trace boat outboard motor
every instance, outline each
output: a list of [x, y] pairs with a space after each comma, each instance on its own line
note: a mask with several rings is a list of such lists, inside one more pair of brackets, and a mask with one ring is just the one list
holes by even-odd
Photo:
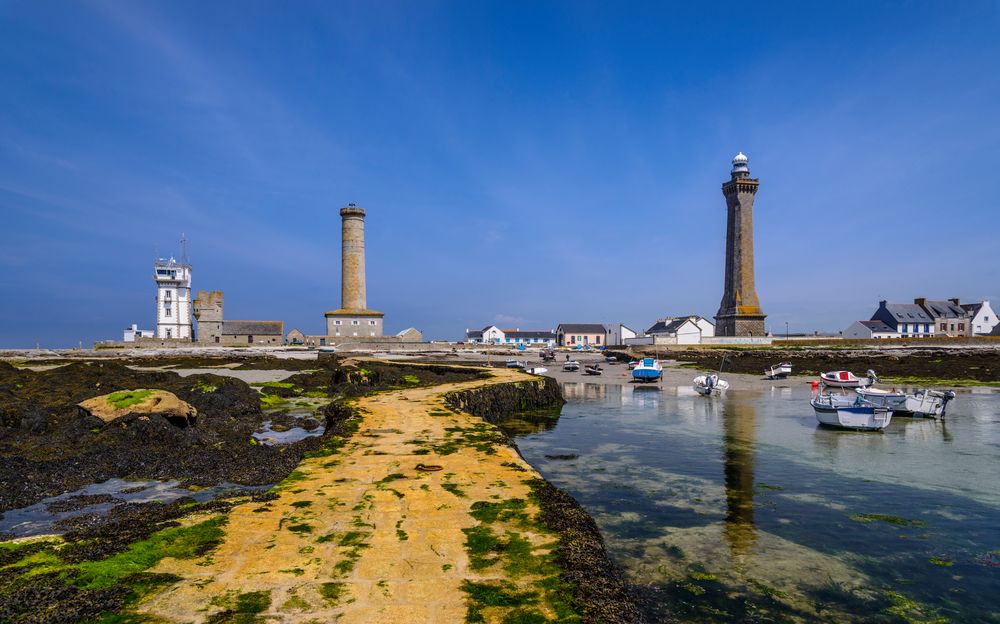
[[870, 385], [874, 385], [878, 380], [878, 378], [874, 370], [870, 369], [867, 371], [867, 375], [870, 382]]
[[705, 384], [706, 388], [710, 390], [714, 387], [715, 383], [715, 376], [713, 375], [707, 375], [706, 377]]
[[953, 391], [947, 391], [943, 393], [942, 401], [941, 418], [944, 418], [948, 403], [952, 400], [956, 398], [957, 394]]

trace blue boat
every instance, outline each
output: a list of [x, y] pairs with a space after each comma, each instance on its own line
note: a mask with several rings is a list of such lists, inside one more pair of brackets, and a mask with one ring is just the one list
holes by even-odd
[[640, 382], [654, 382], [659, 381], [662, 377], [662, 367], [656, 358], [644, 358], [633, 368], [632, 373], [633, 381]]

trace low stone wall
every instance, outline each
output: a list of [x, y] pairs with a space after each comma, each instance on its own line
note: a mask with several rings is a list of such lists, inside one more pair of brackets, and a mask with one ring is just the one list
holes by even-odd
[[446, 403], [453, 408], [475, 415], [490, 423], [495, 424], [517, 413], [540, 409], [560, 407], [565, 403], [557, 381], [548, 377], [536, 377], [519, 382], [489, 385], [474, 389], [457, 391], [446, 394], [444, 398]]

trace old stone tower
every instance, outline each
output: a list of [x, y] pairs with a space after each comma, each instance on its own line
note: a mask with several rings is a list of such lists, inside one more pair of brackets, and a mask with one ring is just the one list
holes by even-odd
[[766, 316], [760, 307], [755, 287], [753, 237], [753, 203], [760, 181], [749, 177], [748, 159], [741, 151], [732, 161], [731, 179], [721, 186], [727, 203], [727, 228], [724, 294], [716, 318], [715, 335], [720, 336], [765, 336], [764, 320]]
[[194, 316], [197, 321], [197, 336], [198, 342], [207, 343], [219, 343], [221, 339], [224, 319], [224, 296], [222, 291], [199, 291], [193, 303], [194, 309]]
[[366, 291], [364, 227], [366, 213], [364, 209], [352, 203], [340, 210], [342, 221], [342, 299], [340, 308], [325, 313], [328, 337], [382, 337], [383, 313], [367, 309]]

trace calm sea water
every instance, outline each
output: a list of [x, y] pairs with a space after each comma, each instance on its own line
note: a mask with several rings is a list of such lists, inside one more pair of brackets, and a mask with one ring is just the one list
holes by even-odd
[[520, 419], [504, 423], [526, 458], [550, 481], [570, 492], [599, 523], [612, 555], [651, 596], [651, 618], [667, 609], [687, 621], [714, 622], [747, 621], [1000, 622], [1000, 392], [961, 392], [944, 421], [898, 418], [881, 434], [820, 429], [809, 405], [809, 388], [727, 392], [726, 397], [702, 398], [686, 387], [642, 388], [566, 382], [563, 389], [568, 402], [557, 422], [543, 425]]

